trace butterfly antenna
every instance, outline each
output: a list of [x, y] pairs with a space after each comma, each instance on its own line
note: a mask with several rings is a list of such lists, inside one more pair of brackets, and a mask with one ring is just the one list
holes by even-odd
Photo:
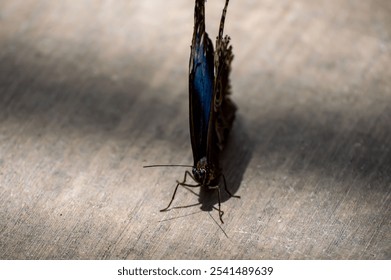
[[194, 166], [188, 165], [175, 165], [177, 164], [169, 165], [162, 165], [158, 164], [156, 165], [149, 165], [143, 166], [143, 168], [147, 168], [162, 167], [186, 167], [190, 168]]

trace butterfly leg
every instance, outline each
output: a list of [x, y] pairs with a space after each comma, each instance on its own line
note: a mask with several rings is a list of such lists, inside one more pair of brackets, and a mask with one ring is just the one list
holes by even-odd
[[224, 224], [222, 217], [224, 213], [225, 212], [221, 210], [221, 199], [220, 188], [217, 188], [218, 194], [218, 200], [219, 210], [218, 208], [219, 213], [219, 217], [222, 224]]
[[174, 199], [179, 186], [195, 187], [199, 187], [201, 185], [192, 185], [186, 184], [187, 175], [188, 175], [193, 179], [194, 179], [190, 172], [189, 171], [185, 171], [185, 173], [184, 178], [182, 182], [177, 181], [177, 185], [176, 186], [172, 197], [167, 207], [163, 209], [160, 210], [160, 212], [163, 212], [168, 210], [172, 203]]
[[236, 195], [234, 195], [228, 190], [225, 177], [224, 174], [221, 174], [223, 178], [224, 186], [225, 190], [230, 196], [231, 197], [240, 198], [240, 196]]
[[[224, 215], [224, 211], [221, 210], [221, 193], [220, 188], [217, 184], [217, 186], [209, 186], [209, 189], [217, 189], [218, 199], [218, 209], [217, 209], [219, 213], [219, 217], [222, 224], [224, 224], [222, 217]], [[214, 208], [216, 209], [215, 206]]]

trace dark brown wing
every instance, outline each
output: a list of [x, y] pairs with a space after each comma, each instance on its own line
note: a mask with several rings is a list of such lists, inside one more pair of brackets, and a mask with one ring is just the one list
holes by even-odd
[[237, 109], [236, 105], [232, 101], [229, 96], [231, 92], [231, 88], [229, 79], [229, 75], [231, 70], [231, 63], [233, 59], [232, 47], [230, 44], [230, 39], [227, 35], [223, 38], [224, 25], [227, 8], [229, 1], [226, 0], [221, 19], [219, 31], [219, 34], [216, 40], [216, 48], [214, 56], [215, 72], [214, 89], [215, 93], [214, 104], [214, 108], [216, 115], [215, 125], [219, 148], [223, 149], [233, 122], [235, 117], [235, 113]]

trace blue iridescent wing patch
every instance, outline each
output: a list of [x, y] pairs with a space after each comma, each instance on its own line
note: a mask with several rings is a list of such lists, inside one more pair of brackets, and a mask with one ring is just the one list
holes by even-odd
[[205, 16], [204, 1], [196, 1], [195, 8], [194, 31], [193, 35], [189, 69], [189, 86], [190, 116], [190, 130], [194, 161], [194, 165], [202, 158], [207, 156], [208, 134], [214, 91], [214, 54], [212, 42], [205, 31]]

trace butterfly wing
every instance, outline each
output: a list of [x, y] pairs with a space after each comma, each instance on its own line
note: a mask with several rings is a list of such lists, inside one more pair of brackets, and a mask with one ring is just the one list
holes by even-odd
[[190, 109], [190, 131], [194, 162], [194, 167], [200, 159], [207, 156], [208, 137], [212, 114], [211, 109], [212, 109], [214, 89], [214, 56], [213, 45], [205, 30], [205, 13], [204, 0], [197, 0], [195, 5], [194, 28], [189, 66], [189, 87]]
[[233, 59], [232, 47], [230, 44], [230, 38], [227, 36], [223, 37], [224, 25], [227, 8], [229, 1], [227, 0], [224, 7], [220, 23], [219, 34], [216, 40], [216, 49], [214, 55], [215, 76], [214, 83], [214, 109], [216, 113], [215, 127], [217, 136], [218, 145], [221, 150], [223, 148], [235, 117], [235, 113], [237, 109], [236, 105], [232, 101], [229, 96], [231, 93], [231, 88], [229, 79], [229, 75], [231, 70], [231, 63]]

